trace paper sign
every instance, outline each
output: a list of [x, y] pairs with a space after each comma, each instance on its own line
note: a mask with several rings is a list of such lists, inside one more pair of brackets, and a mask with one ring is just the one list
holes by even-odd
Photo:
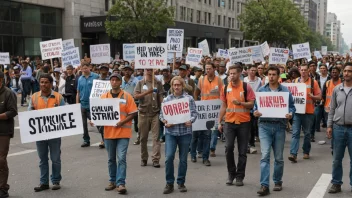
[[62, 62], [63, 68], [65, 68], [69, 65], [71, 65], [76, 68], [81, 65], [79, 53], [79, 49], [78, 47], [76, 48], [69, 49], [67, 50], [62, 52]]
[[67, 40], [63, 40], [62, 43], [63, 47], [63, 51], [64, 51], [75, 48], [74, 41], [74, 39], [69, 39]]
[[314, 57], [315, 55], [317, 59], [319, 59], [323, 58], [320, 52], [321, 51], [314, 51]]
[[262, 115], [261, 117], [264, 118], [286, 118], [286, 114], [288, 114], [289, 110], [289, 93], [287, 92], [257, 92], [255, 93], [256, 97], [256, 102], [258, 110]]
[[261, 46], [251, 46], [252, 52], [252, 57], [253, 61], [257, 63], [260, 62], [260, 63], [264, 61], [264, 59]]
[[201, 61], [202, 57], [202, 52], [203, 50], [199, 48], [188, 48], [188, 52], [186, 58], [186, 64], [189, 64], [191, 66], [198, 66]]
[[108, 81], [98, 80], [94, 79], [91, 91], [90, 98], [100, 98], [102, 94], [109, 92], [111, 90], [111, 86], [110, 81]]
[[262, 49], [262, 52], [264, 56], [268, 56], [270, 52], [270, 49], [268, 44], [266, 40], [264, 43], [260, 45]]
[[289, 54], [289, 50], [288, 49], [280, 48], [270, 48], [269, 63], [270, 64], [286, 64], [286, 63], [288, 59]]
[[167, 48], [167, 44], [163, 43], [141, 43], [139, 44], [135, 44], [136, 53], [135, 56], [135, 69], [159, 69], [166, 68], [167, 66], [167, 55], [168, 53]]
[[198, 43], [198, 48], [202, 49], [203, 51], [202, 50], [202, 55], [206, 56], [210, 55], [210, 52], [207, 40], [206, 39], [202, 41], [203, 42]]
[[187, 98], [181, 98], [183, 99], [174, 100], [167, 102], [163, 102], [162, 105], [163, 116], [166, 121], [167, 119], [168, 124], [179, 124], [184, 123], [188, 121], [190, 121], [191, 116], [190, 112], [190, 108], [189, 99]]
[[222, 102], [221, 100], [205, 100], [203, 101], [195, 101], [196, 105], [198, 114], [198, 116], [196, 120], [194, 124], [193, 122], [192, 129], [193, 131], [206, 130], [213, 130], [217, 128], [219, 115]]
[[306, 89], [306, 84], [304, 83], [284, 83], [283, 85], [287, 87], [291, 93], [293, 97], [296, 110], [296, 113], [301, 114], [305, 114], [306, 108], [306, 94], [307, 96]]
[[111, 56], [110, 53], [110, 44], [100, 44], [98, 45], [90, 45], [90, 53], [91, 63], [93, 64], [110, 63]]
[[327, 55], [327, 46], [322, 46], [321, 49], [321, 54], [323, 55]]
[[135, 60], [135, 45], [133, 44], [123, 44], [123, 60], [129, 61], [130, 62]]
[[55, 39], [53, 40], [52, 40], [40, 42], [40, 48], [41, 52], [42, 60], [45, 60], [54, 58], [61, 57], [61, 55], [63, 48], [62, 43], [62, 39]]
[[231, 64], [236, 64], [234, 63], [241, 62], [243, 64], [253, 64], [252, 51], [251, 47], [247, 47], [243, 48], [229, 49], [229, 56]]
[[[167, 58], [167, 63], [173, 63], [174, 61], [174, 53], [168, 53]], [[182, 53], [176, 53], [176, 62], [180, 62], [182, 59]]]
[[184, 30], [182, 29], [167, 29], [167, 51], [170, 52], [177, 52], [182, 53], [183, 49], [184, 34]]
[[1, 53], [0, 54], [0, 65], [3, 64], [1, 65], [10, 64], [10, 59], [9, 52], [3, 52]]
[[19, 112], [19, 122], [21, 141], [22, 143], [26, 143], [63, 137], [81, 134], [83, 134], [83, 128], [82, 121], [81, 108], [80, 104], [70, 105], [57, 107], [31, 111]]
[[293, 53], [293, 58], [296, 59], [300, 59], [304, 58], [308, 59], [306, 60], [311, 59], [310, 47], [309, 42], [307, 42], [305, 43], [292, 45]]
[[90, 101], [90, 107], [91, 121], [97, 126], [115, 126], [120, 120], [120, 99], [118, 98], [108, 98], [104, 99], [98, 98], [91, 98]]
[[225, 49], [218, 49], [218, 51], [216, 57], [219, 57], [227, 59], [228, 57], [228, 51]]

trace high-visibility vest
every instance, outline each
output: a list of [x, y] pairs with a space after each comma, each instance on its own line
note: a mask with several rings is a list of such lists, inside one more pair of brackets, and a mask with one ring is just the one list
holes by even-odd
[[40, 91], [33, 94], [32, 94], [31, 98], [32, 106], [33, 110], [38, 110], [42, 109], [51, 108], [55, 107], [60, 106], [60, 103], [63, 97], [62, 95], [57, 92], [53, 91], [53, 95], [51, 94], [46, 102], [41, 96], [41, 91]]
[[333, 92], [333, 90], [337, 85], [341, 84], [341, 79], [339, 79], [337, 84], [335, 85], [332, 80], [328, 80], [326, 83], [326, 99], [324, 104], [324, 108], [326, 112], [329, 112], [330, 110], [330, 103]]
[[[314, 102], [310, 96], [309, 97], [309, 93], [314, 93], [314, 88], [315, 82], [314, 82], [315, 80], [311, 78], [309, 76], [309, 79], [305, 82], [304, 82], [306, 85], [306, 114], [314, 114], [314, 108], [315, 110]], [[299, 83], [299, 80], [302, 78], [297, 78], [296, 80], [295, 78], [295, 83]], [[313, 82], [311, 81], [313, 80]]]
[[198, 87], [200, 88], [201, 94], [201, 100], [207, 100], [220, 99], [220, 92], [223, 86], [221, 78], [217, 76], [211, 81], [213, 82], [209, 82], [208, 77], [209, 76], [205, 76], [197, 83], [199, 83]]
[[248, 109], [243, 106], [239, 105], [235, 105], [232, 101], [236, 99], [241, 102], [245, 102], [245, 96], [243, 86], [243, 82], [241, 81], [240, 85], [236, 87], [233, 87], [231, 82], [228, 84], [226, 92], [227, 92], [226, 97], [227, 105], [225, 118], [225, 122], [233, 123], [238, 124], [245, 122], [249, 122], [250, 120], [250, 109]]

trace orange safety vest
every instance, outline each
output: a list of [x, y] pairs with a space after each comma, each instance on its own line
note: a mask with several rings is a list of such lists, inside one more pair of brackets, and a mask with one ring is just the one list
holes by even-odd
[[324, 106], [325, 111], [328, 112], [330, 111], [330, 103], [333, 92], [333, 90], [337, 85], [341, 84], [341, 79], [339, 79], [337, 84], [335, 85], [332, 81], [332, 80], [327, 81], [326, 84], [326, 98]]
[[62, 96], [62, 95], [57, 92], [53, 91], [52, 90], [52, 94], [51, 94], [46, 102], [41, 96], [41, 91], [34, 93], [31, 97], [31, 99], [33, 110], [38, 110], [42, 109], [51, 108], [55, 107], [60, 106], [60, 103], [63, 97]]
[[227, 106], [225, 118], [225, 122], [233, 123], [238, 124], [245, 122], [249, 122], [250, 120], [250, 109], [245, 108], [244, 106], [236, 105], [232, 102], [235, 98], [241, 102], [245, 102], [243, 84], [242, 80], [240, 85], [236, 87], [233, 87], [231, 82], [228, 84], [226, 92], [227, 92], [226, 96]]
[[[312, 83], [311, 80], [313, 79], [309, 77], [309, 79], [305, 82], [304, 82], [306, 85], [306, 114], [314, 114], [314, 108], [315, 110], [314, 102], [310, 96], [309, 97], [309, 93], [314, 93], [314, 88], [315, 82], [314, 82], [315, 80], [314, 79]], [[299, 83], [300, 78], [296, 78], [298, 79], [295, 79], [295, 83]], [[311, 87], [313, 84], [313, 88]]]
[[220, 77], [216, 76], [215, 77], [212, 82], [209, 82], [208, 77], [206, 76], [204, 76], [200, 82], [199, 80], [199, 86], [201, 93], [201, 100], [207, 100], [220, 99], [220, 92], [223, 86], [222, 81]]
[[[131, 138], [132, 134], [132, 120], [119, 127], [109, 126], [104, 126], [104, 139], [112, 139], [127, 138]], [[120, 98], [120, 121], [126, 119], [127, 115], [132, 113], [137, 112], [137, 107], [132, 96], [127, 92], [121, 90], [117, 98]], [[110, 91], [101, 96], [102, 99], [109, 98], [113, 98]]]

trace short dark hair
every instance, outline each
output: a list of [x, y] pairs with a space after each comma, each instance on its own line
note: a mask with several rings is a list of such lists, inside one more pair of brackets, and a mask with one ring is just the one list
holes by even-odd
[[73, 71], [73, 66], [71, 65], [69, 65], [65, 68], [68, 69], [72, 69]]
[[257, 68], [257, 67], [258, 66], [251, 64], [247, 66], [247, 69], [251, 69], [252, 67]]
[[216, 68], [214, 64], [211, 62], [210, 63], [206, 63], [205, 66], [208, 65], [210, 65], [214, 68]]
[[312, 65], [318, 66], [317, 65], [315, 61], [310, 61], [308, 64], [309, 67]]
[[[333, 66], [332, 68], [331, 66], [331, 71], [334, 70], [338, 70], [339, 73], [340, 71], [339, 67], [335, 66]], [[351, 66], [352, 66], [352, 65], [351, 64]]]
[[45, 73], [41, 75], [40, 74], [40, 79], [39, 79], [40, 81], [43, 77], [44, 78], [48, 79], [50, 83], [53, 83], [53, 79], [51, 75], [46, 73]]
[[87, 63], [83, 63], [82, 67], [85, 66], [89, 67], [89, 64]]
[[267, 72], [272, 71], [276, 71], [278, 76], [279, 74], [280, 76], [280, 71], [278, 67], [276, 66], [269, 66], [267, 70]]
[[229, 67], [228, 70], [229, 71], [233, 69], [234, 69], [239, 73], [243, 72], [241, 71], [243, 70], [241, 66], [237, 65], [233, 65]]
[[347, 62], [346, 64], [345, 62], [345, 67], [348, 66], [352, 66], [352, 62]]

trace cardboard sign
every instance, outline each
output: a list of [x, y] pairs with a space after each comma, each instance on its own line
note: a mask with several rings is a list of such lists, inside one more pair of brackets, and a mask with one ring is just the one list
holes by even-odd
[[41, 52], [42, 60], [52, 59], [53, 58], [61, 57], [62, 49], [63, 51], [62, 39], [56, 39], [52, 40], [40, 42], [40, 48]]
[[98, 98], [91, 98], [90, 101], [90, 108], [91, 120], [95, 125], [100, 126], [115, 126], [120, 120], [120, 105], [121, 99], [117, 98], [108, 98], [104, 99]]
[[63, 52], [67, 50], [75, 48], [74, 41], [74, 39], [69, 39], [67, 40], [63, 40], [62, 42], [63, 48]]
[[9, 52], [4, 52], [0, 53], [0, 65], [10, 64], [10, 59]]
[[[168, 53], [167, 58], [167, 63], [173, 63], [174, 61], [174, 53]], [[180, 62], [182, 59], [182, 53], [176, 53], [176, 62]]]
[[257, 92], [255, 93], [256, 97], [256, 102], [258, 110], [262, 115], [261, 117], [266, 118], [285, 118], [289, 111], [289, 93], [287, 92]]
[[307, 42], [305, 43], [292, 45], [293, 54], [293, 58], [295, 59], [299, 59], [306, 58], [307, 60], [311, 59], [310, 47], [309, 42]]
[[322, 46], [321, 49], [321, 54], [323, 55], [327, 55], [327, 46]]
[[94, 64], [110, 63], [111, 58], [110, 51], [110, 44], [100, 44], [98, 45], [90, 45], [90, 53], [91, 63]]
[[182, 29], [167, 29], [167, 51], [170, 52], [177, 52], [182, 53], [183, 49], [184, 34], [184, 30]]
[[264, 43], [260, 45], [262, 50], [262, 52], [264, 56], [268, 56], [270, 52], [270, 49], [268, 44], [266, 40]]
[[286, 63], [288, 59], [289, 54], [289, 50], [288, 49], [280, 48], [270, 48], [269, 63], [270, 64], [286, 64]]
[[[123, 44], [123, 60], [129, 61], [130, 62], [135, 60], [135, 45], [133, 44]], [[116, 57], [115, 58], [116, 60]]]
[[210, 55], [210, 52], [208, 43], [206, 39], [202, 41], [203, 42], [198, 43], [198, 48], [202, 49], [203, 51], [202, 50], [202, 55], [206, 56]]
[[94, 79], [91, 91], [90, 98], [100, 98], [102, 94], [109, 92], [111, 90], [111, 86], [110, 81], [108, 81], [98, 80]]
[[174, 100], [167, 102], [163, 102], [162, 105], [163, 116], [166, 121], [167, 119], [168, 124], [180, 124], [190, 121], [191, 116], [190, 109], [189, 99], [187, 98], [181, 98], [183, 99]]
[[186, 58], [186, 64], [189, 64], [191, 66], [198, 66], [201, 61], [202, 57], [202, 52], [203, 50], [199, 48], [188, 48], [188, 52]]
[[218, 124], [218, 120], [222, 103], [222, 101], [220, 100], [206, 100], [202, 101], [196, 101], [196, 105], [198, 114], [198, 116], [195, 122], [192, 126], [192, 130], [194, 131], [205, 130], [215, 130]]
[[135, 56], [135, 69], [162, 69], [167, 67], [167, 55], [168, 53], [167, 48], [167, 44], [163, 43], [142, 43], [138, 44], [135, 44], [136, 53]]
[[314, 57], [315, 55], [317, 59], [319, 59], [323, 58], [320, 52], [321, 51], [314, 51]]
[[218, 49], [218, 51], [216, 57], [224, 58], [227, 59], [228, 57], [228, 50], [224, 49]]
[[252, 50], [251, 47], [244, 47], [246, 48], [241, 48], [229, 49], [229, 57], [231, 64], [236, 64], [234, 63], [241, 62], [243, 64], [253, 64]]
[[305, 114], [306, 106], [306, 94], [307, 96], [306, 89], [306, 84], [304, 83], [284, 83], [283, 85], [287, 87], [291, 93], [292, 94], [296, 110], [296, 113], [301, 114]]
[[62, 64], [64, 69], [69, 65], [71, 65], [76, 68], [81, 65], [79, 53], [79, 48], [77, 47], [78, 48], [69, 49], [65, 51], [62, 52]]
[[19, 123], [21, 139], [21, 143], [26, 143], [63, 137], [81, 134], [83, 134], [83, 128], [82, 121], [81, 108], [80, 104], [73, 104], [75, 105], [70, 105], [38, 110], [31, 111], [19, 112]]
[[264, 61], [265, 61], [263, 55], [261, 46], [251, 46], [252, 52], [252, 57], [253, 61], [257, 63], [260, 62], [260, 63]]

